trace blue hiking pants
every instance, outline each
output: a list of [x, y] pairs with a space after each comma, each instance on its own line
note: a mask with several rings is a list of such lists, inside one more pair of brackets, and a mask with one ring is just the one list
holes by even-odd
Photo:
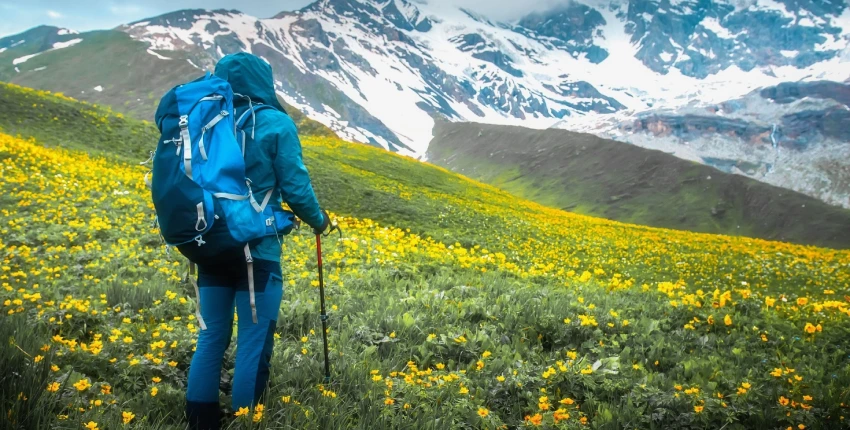
[[243, 406], [251, 408], [259, 402], [268, 381], [275, 329], [283, 293], [280, 262], [255, 259], [253, 263], [255, 301], [258, 323], [253, 323], [249, 297], [247, 264], [236, 259], [234, 264], [207, 266], [198, 266], [198, 280], [201, 314], [208, 329], [200, 331], [194, 355], [189, 369], [187, 393], [187, 414], [191, 427], [197, 429], [219, 429], [219, 384], [223, 358], [232, 337], [234, 308], [238, 317], [235, 369], [232, 386], [232, 407], [234, 411]]

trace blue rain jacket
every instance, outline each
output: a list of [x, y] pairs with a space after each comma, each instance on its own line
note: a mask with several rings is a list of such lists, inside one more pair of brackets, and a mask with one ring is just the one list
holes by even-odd
[[[285, 113], [276, 96], [271, 66], [259, 57], [246, 53], [238, 53], [225, 56], [216, 64], [215, 75], [229, 82], [235, 95], [234, 104], [237, 119], [253, 105], [264, 104], [274, 107], [255, 112], [253, 134], [250, 127], [252, 120], [248, 120], [245, 129], [247, 133], [245, 153], [246, 172], [256, 199], [261, 199], [270, 188], [274, 190], [269, 204], [287, 203], [292, 211], [303, 221], [314, 228], [322, 227], [324, 219], [312, 186], [310, 177], [302, 159], [302, 150], [296, 127], [292, 119]], [[265, 238], [251, 249], [255, 258], [280, 261], [281, 248], [277, 237], [271, 236]]]

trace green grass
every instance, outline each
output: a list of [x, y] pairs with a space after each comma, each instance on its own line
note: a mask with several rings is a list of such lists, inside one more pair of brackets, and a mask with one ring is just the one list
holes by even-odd
[[112, 109], [53, 97], [45, 98], [42, 93], [13, 86], [0, 84], [0, 97], [4, 102], [0, 109], [0, 128], [4, 133], [34, 138], [43, 144], [88, 152], [93, 154], [114, 156], [125, 162], [135, 161], [140, 162], [145, 160], [159, 138], [159, 133], [150, 121], [140, 121], [117, 115]]
[[559, 130], [539, 130], [471, 124], [447, 124], [439, 123], [429, 150], [429, 161], [506, 190], [516, 195], [552, 207], [629, 223], [701, 232], [745, 236], [840, 248], [850, 247], [850, 210], [828, 205], [818, 200], [793, 191], [772, 186], [738, 175], [727, 174], [709, 167], [677, 158], [671, 155], [589, 135]]
[[[816, 248], [658, 229], [593, 219], [540, 206], [442, 169], [363, 145], [304, 136], [304, 155], [321, 202], [339, 217], [345, 235], [328, 237], [324, 245], [333, 381], [323, 387], [314, 238], [305, 230], [283, 239], [284, 299], [276, 332], [272, 377], [262, 423], [254, 425], [226, 409], [228, 428], [521, 428], [533, 426], [524, 418], [541, 412], [542, 428], [741, 429], [805, 425], [812, 429], [843, 428], [850, 381], [850, 324], [842, 295], [850, 291], [850, 253]], [[107, 429], [122, 428], [122, 411], [134, 412], [134, 429], [183, 429], [182, 410], [187, 368], [192, 356], [192, 287], [184, 280], [185, 261], [174, 253], [167, 256], [152, 225], [148, 191], [140, 182], [145, 170], [137, 165], [159, 138], [150, 125], [33, 91], [0, 85], [0, 128], [38, 140], [33, 145], [0, 135], [0, 310], [0, 364], [6, 369], [1, 401], [10, 418], [0, 427], [81, 429], [90, 420]], [[222, 405], [229, 402], [233, 361], [232, 349], [220, 378]], [[561, 406], [572, 416], [555, 425], [553, 412]], [[86, 377], [95, 386], [80, 391], [72, 385]], [[797, 408], [779, 406], [780, 395], [795, 400]], [[822, 332], [805, 333], [805, 324], [822, 325]], [[58, 392], [47, 393], [45, 386], [59, 380]], [[66, 121], [62, 118], [96, 118], [96, 121]], [[90, 352], [99, 337], [103, 351]], [[552, 406], [539, 410], [544, 395]], [[20, 349], [4, 340], [14, 337]], [[576, 405], [557, 403], [569, 397]]]

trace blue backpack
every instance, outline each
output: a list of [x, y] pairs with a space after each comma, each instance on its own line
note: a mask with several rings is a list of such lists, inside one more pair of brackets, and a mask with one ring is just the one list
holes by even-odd
[[[227, 81], [208, 73], [199, 79], [173, 88], [161, 100], [156, 113], [156, 123], [162, 135], [153, 157], [151, 190], [160, 232], [167, 245], [175, 247], [190, 260], [189, 278], [198, 297], [198, 287], [194, 276], [195, 264], [210, 265], [231, 265], [236, 257], [247, 262], [250, 298], [253, 320], [257, 322], [254, 295], [252, 258], [249, 245], [265, 237], [288, 234], [294, 227], [294, 215], [275, 204], [269, 205], [272, 189], [258, 202], [252, 192], [244, 160], [246, 125], [250, 118], [252, 137], [256, 112], [272, 106], [249, 104], [249, 109], [236, 120], [233, 104], [234, 94]], [[201, 330], [207, 329], [197, 304], [196, 314]]]

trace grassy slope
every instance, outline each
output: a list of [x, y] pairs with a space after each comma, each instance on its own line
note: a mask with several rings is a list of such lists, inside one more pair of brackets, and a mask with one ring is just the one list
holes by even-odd
[[[401, 226], [413, 233], [433, 238], [448, 245], [456, 243], [464, 247], [481, 246], [497, 249], [526, 250], [540, 247], [556, 254], [541, 254], [522, 264], [559, 264], [574, 268], [580, 259], [585, 267], [602, 267], [653, 280], [683, 279], [690, 282], [710, 282], [724, 274], [722, 267], [704, 263], [702, 242], [731, 249], [719, 258], [732, 262], [743, 255], [756, 256], [765, 247], [794, 254], [807, 252], [805, 248], [754, 239], [706, 235], [625, 224], [571, 214], [520, 199], [497, 188], [479, 183], [441, 168], [364, 145], [307, 136], [302, 139], [304, 155], [318, 195], [324, 205], [335, 212], [360, 218], [373, 219], [387, 225]], [[34, 138], [41, 144], [78, 150], [134, 164], [147, 159], [159, 135], [150, 123], [116, 115], [105, 109], [19, 87], [0, 84], [0, 132]], [[668, 248], [654, 243], [659, 240], [676, 244], [694, 242], [678, 258], [689, 260], [705, 269], [700, 271], [656, 262], [669, 262]], [[620, 255], [646, 255], [647, 261], [635, 260], [617, 262]], [[523, 227], [517, 238], [505, 233], [516, 226]], [[786, 279], [781, 288], [793, 291], [794, 283]], [[559, 234], [559, 227], [574, 232], [576, 236]]]
[[[356, 219], [344, 219], [345, 239], [327, 238], [326, 262], [329, 302], [340, 307], [330, 320], [335, 399], [324, 398], [315, 386], [321, 379], [320, 339], [309, 332], [316, 327], [313, 251], [309, 235], [292, 235], [284, 243], [286, 294], [278, 330], [268, 414], [272, 423], [290, 428], [473, 428], [523, 425], [523, 416], [536, 414], [544, 387], [552, 404], [569, 395], [582, 405], [570, 407], [566, 428], [579, 428], [582, 415], [596, 428], [721, 428], [775, 428], [804, 423], [813, 429], [834, 426], [848, 395], [846, 305], [835, 300], [850, 287], [850, 255], [845, 252], [633, 226], [570, 214], [531, 203], [441, 169], [369, 147], [330, 139], [304, 138], [304, 153], [320, 198], [334, 212], [396, 226], [437, 239], [438, 243]], [[55, 413], [71, 413], [71, 420], [97, 420], [103, 428], [120, 427], [120, 410], [134, 410], [139, 428], [180, 428], [181, 391], [195, 333], [186, 328], [192, 305], [164, 298], [166, 289], [192, 295], [149, 227], [150, 209], [140, 170], [109, 158], [100, 160], [1, 141], [4, 174], [0, 178], [0, 256], [10, 268], [0, 279], [16, 288], [0, 290], [0, 299], [25, 301], [1, 309], [21, 313], [2, 319], [0, 334], [35, 356], [47, 331], [81, 343], [118, 329], [134, 343], [105, 341], [101, 355], [51, 342], [54, 348], [37, 367], [11, 347], [0, 348], [0, 363], [6, 368], [34, 370], [8, 372], [0, 385], [0, 401], [14, 419], [31, 419], [23, 427], [56, 426]], [[0, 85], [0, 128], [40, 139], [38, 143], [108, 155], [113, 147], [122, 160], [142, 160], [157, 137], [150, 125], [28, 90]], [[406, 382], [392, 371], [412, 372], [408, 360], [439, 377], [458, 376], [443, 389]], [[83, 377], [114, 386], [115, 395], [80, 394], [69, 385]], [[97, 395], [120, 405], [78, 413], [65, 404]], [[179, 344], [163, 352], [176, 368], [143, 357], [158, 338]], [[780, 394], [801, 403], [803, 394], [815, 396], [814, 410], [779, 408]], [[793, 368], [806, 382], [789, 384], [768, 374], [777, 367]], [[47, 394], [42, 387], [52, 380], [68, 381], [61, 397]], [[824, 332], [809, 336], [802, 331], [805, 323], [822, 324]], [[385, 405], [386, 379], [392, 380], [394, 405]], [[734, 394], [744, 381], [756, 388], [745, 396]], [[556, 404], [541, 418], [551, 427]], [[36, 338], [21, 335], [21, 327], [33, 327]], [[492, 411], [484, 420], [475, 414], [480, 406]], [[697, 395], [683, 394], [681, 388], [701, 387]], [[777, 299], [775, 307], [764, 307], [766, 297]], [[301, 404], [284, 403], [280, 396], [290, 396]], [[795, 307], [799, 297], [810, 301], [808, 306]], [[374, 369], [382, 376], [376, 384], [369, 371]], [[32, 299], [36, 282], [42, 299]], [[23, 281], [7, 272], [29, 274]], [[705, 404], [705, 411], [696, 414], [694, 405]], [[130, 352], [142, 362], [131, 366]], [[161, 323], [174, 329], [160, 333]], [[25, 391], [29, 404], [17, 399]]]
[[[465, 237], [466, 229], [458, 219], [439, 223], [438, 219], [447, 209], [443, 202], [423, 198], [420, 203], [397, 199], [397, 188], [403, 187], [431, 189], [435, 192], [459, 194], [468, 186], [468, 181], [422, 165], [410, 170], [411, 161], [401, 156], [393, 155], [382, 156], [386, 151], [377, 148], [367, 157], [362, 156], [361, 145], [348, 145], [332, 148], [321, 146], [305, 145], [304, 151], [319, 195], [332, 196], [334, 210], [367, 218], [380, 219], [389, 224], [404, 225], [419, 233], [457, 238], [468, 243], [473, 240]], [[144, 161], [160, 138], [154, 125], [148, 121], [140, 121], [117, 114], [109, 108], [79, 102], [63, 96], [54, 97], [43, 91], [36, 91], [0, 83], [0, 132], [34, 138], [42, 144], [89, 152], [95, 155], [115, 157], [124, 162], [132, 163]], [[379, 175], [383, 188], [377, 188], [359, 175], [339, 175], [338, 166], [339, 162], [364, 175]], [[491, 192], [503, 195], [501, 191], [492, 188]]]
[[[12, 60], [35, 48], [27, 45], [0, 53], [0, 81], [6, 81], [33, 88], [63, 93], [88, 102], [110, 106], [117, 111], [136, 118], [152, 121], [160, 97], [169, 89], [176, 85], [194, 79], [202, 73], [188, 62], [188, 53], [180, 51], [162, 51], [158, 53], [172, 60], [161, 60], [147, 53], [147, 44], [134, 40], [126, 33], [111, 30], [89, 32], [73, 36], [84, 40], [71, 47], [44, 53], [17, 66], [21, 72], [15, 72]], [[334, 136], [333, 132], [322, 124], [308, 118], [295, 108], [286, 105], [287, 110], [292, 116], [301, 131], [314, 135]], [[104, 90], [99, 92], [93, 89], [100, 85]]]
[[737, 235], [840, 248], [850, 247], [850, 210], [831, 206], [805, 195], [680, 159], [664, 153], [587, 135], [558, 130], [535, 130], [513, 127], [442, 123], [437, 126], [429, 151], [429, 160], [463, 174], [503, 188], [517, 195], [549, 206], [566, 209], [574, 212], [637, 224], [702, 232]]

